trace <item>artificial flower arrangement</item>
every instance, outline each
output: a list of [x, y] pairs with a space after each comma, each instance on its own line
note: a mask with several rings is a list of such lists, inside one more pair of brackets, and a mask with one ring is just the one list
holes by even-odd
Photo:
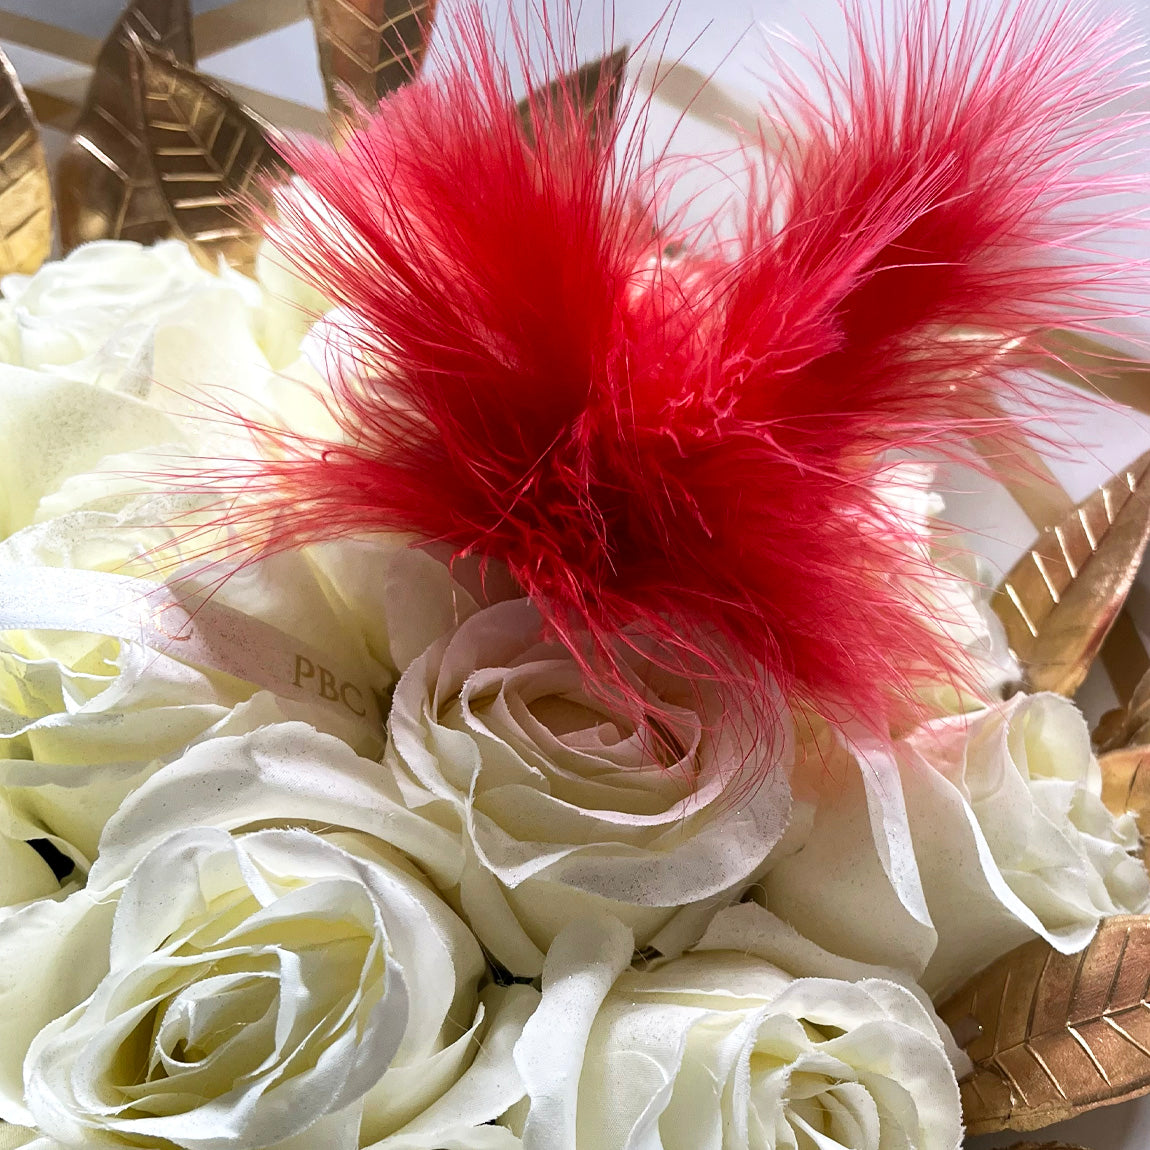
[[[1060, 626], [1058, 673], [1098, 649], [1097, 619], [1067, 654], [1066, 588], [1104, 566], [1108, 620], [1130, 584], [1150, 526], [1141, 470], [1124, 473], [1055, 531], [1066, 571], [1039, 545], [1027, 560], [1043, 577], [1041, 603], [1015, 572], [996, 615], [981, 579], [947, 545], [932, 464], [982, 451], [1023, 461], [1029, 390], [1019, 379], [1052, 329], [1104, 330], [1139, 261], [1091, 250], [1119, 193], [1146, 191], [1110, 169], [1129, 141], [1130, 47], [1106, 20], [1041, 3], [953, 18], [894, 8], [889, 42], [856, 14], [850, 68], [815, 59], [825, 101], [791, 86], [772, 108], [779, 136], [754, 156], [732, 239], [677, 229], [612, 83], [599, 93], [565, 83], [562, 21], [552, 29], [549, 75], [519, 104], [486, 25], [473, 8], [445, 33], [433, 69], [349, 118], [338, 144], [279, 140], [170, 54], [179, 5], [136, 0], [110, 38], [58, 195], [63, 237], [91, 241], [36, 269], [46, 229], [0, 194], [8, 250], [30, 266], [0, 283], [0, 740], [0, 1146], [445, 1150], [768, 1150], [954, 1150], [967, 1130], [1029, 1130], [1149, 1091], [1150, 882], [1139, 854], [1140, 751], [1099, 766], [1084, 717], [1065, 696], [1017, 689], [1051, 672], [1043, 625]], [[416, 4], [375, 24], [381, 54], [402, 18], [426, 41], [430, 7]], [[263, 210], [263, 239], [223, 210], [238, 193]], [[346, 82], [327, 17], [342, 5], [319, 6], [324, 65]], [[1142, 741], [1136, 706], [1106, 728], [1113, 747]], [[116, 158], [91, 127], [113, 119], [136, 152]], [[46, 178], [26, 130], [24, 186]]]

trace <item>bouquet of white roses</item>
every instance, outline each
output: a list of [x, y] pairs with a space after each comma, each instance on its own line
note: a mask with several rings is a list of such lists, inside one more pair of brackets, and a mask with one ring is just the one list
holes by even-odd
[[[85, 216], [89, 242], [0, 286], [0, 1146], [324, 1150], [955, 1150], [968, 1130], [1028, 1129], [1150, 1090], [1144, 987], [1150, 974], [1150, 881], [1140, 856], [1140, 750], [1098, 760], [1072, 692], [1130, 586], [1150, 528], [1143, 467], [1124, 472], [1053, 531], [1064, 571], [1041, 543], [990, 602], [985, 577], [947, 547], [933, 461], [962, 457], [972, 439], [1017, 451], [1018, 371], [1052, 326], [1100, 327], [1124, 261], [1083, 252], [1084, 236], [1114, 221], [1088, 207], [1127, 185], [1096, 170], [1125, 139], [1123, 118], [1089, 120], [1127, 82], [1105, 67], [1126, 49], [1112, 28], [1040, 4], [980, 25], [900, 14], [901, 49], [886, 52], [858, 19], [852, 72], [822, 66], [832, 108], [795, 93], [752, 184], [737, 242], [671, 235], [646, 172], [632, 164], [616, 82], [561, 77], [517, 105], [482, 20], [466, 13], [433, 71], [354, 119], [339, 145], [277, 142], [275, 189], [217, 163], [219, 153], [271, 157], [259, 124], [214, 86], [139, 37], [133, 5], [111, 38], [104, 62], [130, 59], [144, 187], [176, 238], [120, 239], [133, 210]], [[176, 131], [232, 195], [264, 198], [266, 236], [197, 222]], [[64, 167], [112, 163], [83, 123]], [[1140, 743], [1137, 701], [1103, 733], [1116, 748]], [[320, 20], [324, 62], [339, 79], [337, 35]], [[428, 28], [413, 18], [408, 61], [418, 64]]]

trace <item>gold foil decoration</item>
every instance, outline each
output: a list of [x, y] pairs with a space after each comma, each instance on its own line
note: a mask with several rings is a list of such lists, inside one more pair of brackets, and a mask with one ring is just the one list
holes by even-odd
[[533, 138], [533, 126], [530, 113], [532, 102], [537, 108], [563, 112], [568, 105], [559, 97], [566, 96], [575, 112], [595, 117], [594, 127], [604, 127], [615, 119], [630, 52], [629, 48], [621, 47], [608, 56], [597, 59], [562, 77], [519, 103], [519, 115], [529, 139]]
[[1036, 529], [1040, 531], [1059, 521], [1075, 509], [1074, 502], [1061, 485], [1044, 458], [1029, 442], [1021, 439], [1009, 457], [1004, 456], [1001, 444], [981, 437], [974, 437], [969, 443], [982, 458], [983, 464], [1014, 500]]
[[1126, 706], [1106, 713], [1101, 719], [1093, 735], [1095, 747], [1100, 752], [1116, 751], [1133, 747], [1150, 746], [1150, 673], [1143, 675], [1130, 695]]
[[661, 102], [722, 132], [737, 138], [762, 136], [766, 145], [773, 151], [778, 151], [782, 146], [778, 131], [760, 106], [746, 103], [724, 89], [715, 78], [681, 60], [664, 58], [644, 64], [639, 70], [636, 80], [638, 86]]
[[72, 138], [57, 167], [57, 200], [62, 248], [66, 251], [94, 239], [125, 239], [147, 244], [172, 234], [172, 226], [154, 179], [132, 86], [132, 63], [136, 43], [152, 44], [191, 66], [194, 57], [188, 0], [134, 0], [126, 8], [101, 48], [85, 102]]
[[139, 45], [133, 57], [133, 76], [149, 157], [168, 222], [204, 265], [215, 270], [221, 257], [237, 270], [252, 271], [260, 236], [247, 218], [253, 208], [269, 207], [268, 177], [287, 176], [289, 170], [270, 143], [275, 129], [235, 101], [222, 87], [145, 45]]
[[414, 77], [422, 64], [435, 15], [436, 0], [309, 0], [317, 41], [320, 63], [331, 108], [347, 113], [356, 101], [372, 108], [382, 98]]
[[1029, 688], [1071, 695], [1079, 687], [1121, 608], [1136, 575], [1150, 535], [1150, 457], [1149, 452], [1116, 475], [1057, 524], [1047, 529], [1012, 569], [994, 596], [993, 607], [1004, 625], [1009, 644], [1020, 661]]
[[1127, 600], [1102, 644], [1098, 658], [1110, 681], [1120, 705], [1129, 703], [1142, 680], [1150, 670], [1150, 658]]
[[[1004, 454], [1001, 438], [976, 436], [970, 440], [971, 447], [981, 456], [986, 467], [1008, 492], [1038, 530], [1042, 530], [1061, 519], [1073, 509], [1074, 505], [1043, 457], [1028, 441], [1021, 440]], [[972, 340], [983, 347], [994, 348], [997, 358], [1011, 357], [1022, 349], [1025, 343], [1018, 337], [1001, 337], [981, 329], [960, 327], [950, 333], [951, 340]], [[1013, 417], [998, 403], [994, 404], [994, 416], [1007, 424]]]
[[307, 0], [226, 0], [221, 4], [211, 7], [200, 5], [193, 22], [194, 35], [199, 55], [205, 58], [235, 47], [308, 19]]
[[1150, 1092], [1150, 1003], [1146, 1002], [1150, 977], [1150, 916], [1130, 915], [1104, 919], [1090, 945], [1078, 954], [1062, 955], [1040, 938], [1013, 950], [982, 971], [939, 1009], [940, 1016], [959, 1038], [974, 1063], [974, 1070], [960, 1083], [964, 1122], [971, 1136], [1005, 1129], [1031, 1131], [1104, 1105], [1112, 1104]]
[[0, 53], [0, 150], [0, 274], [34, 272], [49, 254], [52, 241], [52, 194], [47, 165], [35, 118], [21, 84], [7, 57]]
[[1141, 745], [1105, 753], [1098, 759], [1102, 777], [1102, 799], [1107, 808], [1116, 815], [1130, 813], [1134, 815], [1141, 835], [1145, 838], [1150, 832], [1150, 745]]
[[1081, 333], [1057, 330], [1044, 338], [1043, 345], [1050, 355], [1041, 368], [1045, 374], [1120, 404], [1131, 407], [1145, 414], [1150, 414], [1150, 364]]

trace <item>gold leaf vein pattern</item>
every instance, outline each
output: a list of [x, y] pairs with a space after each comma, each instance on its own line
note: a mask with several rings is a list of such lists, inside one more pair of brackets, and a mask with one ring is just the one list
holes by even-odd
[[205, 265], [214, 269], [220, 257], [237, 269], [251, 272], [260, 236], [249, 215], [254, 208], [269, 207], [268, 183], [275, 177], [287, 177], [289, 169], [270, 143], [274, 129], [236, 102], [223, 88], [143, 44], [134, 56], [133, 69], [145, 139], [154, 177], [169, 223]]
[[1112, 1104], [1150, 1092], [1150, 916], [1117, 916], [1104, 920], [1091, 944], [1079, 954], [1061, 955], [1040, 939], [1008, 953], [977, 975], [938, 1010], [974, 1061], [974, 1071], [960, 1083], [967, 1134], [979, 1134], [1008, 1129], [1029, 1132], [1097, 1107]]
[[309, 0], [317, 39], [320, 63], [330, 106], [345, 112], [349, 110], [348, 94], [369, 108], [417, 74], [424, 58], [435, 14], [436, 0]]
[[50, 177], [35, 118], [23, 89], [8, 59], [0, 52], [0, 274], [35, 271], [50, 252], [52, 239], [52, 199]]
[[528, 137], [532, 135], [530, 105], [533, 100], [537, 107], [563, 109], [564, 105], [557, 102], [559, 96], [566, 92], [575, 111], [596, 117], [595, 127], [608, 125], [615, 118], [630, 51], [625, 45], [608, 56], [597, 59], [562, 77], [519, 103], [519, 113]]
[[993, 606], [1004, 625], [1009, 644], [1020, 661], [1029, 688], [1071, 695], [1078, 688], [1127, 597], [1150, 537], [1150, 456], [1148, 452], [1115, 476], [1041, 535], [1010, 572], [994, 596]]
[[73, 136], [57, 168], [57, 196], [62, 247], [66, 251], [94, 239], [123, 239], [148, 244], [172, 234], [172, 226], [153, 178], [136, 101], [129, 81], [135, 42], [154, 46], [190, 66], [194, 61], [191, 18], [188, 0], [134, 0], [125, 9], [100, 50], [90, 87]]

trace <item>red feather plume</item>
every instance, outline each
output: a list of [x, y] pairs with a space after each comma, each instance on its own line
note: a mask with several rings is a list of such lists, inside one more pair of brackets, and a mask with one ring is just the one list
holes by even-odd
[[768, 680], [827, 716], [859, 716], [878, 730], [913, 709], [914, 680], [923, 673], [962, 675], [965, 664], [930, 613], [934, 570], [889, 511], [880, 491], [894, 451], [960, 454], [971, 435], [1013, 434], [1000, 402], [1013, 389], [1000, 355], [1004, 343], [1055, 327], [1104, 323], [1106, 291], [1133, 266], [1090, 254], [1091, 237], [1112, 221], [1104, 198], [1131, 185], [1098, 169], [1125, 134], [1124, 117], [1106, 106], [1129, 88], [1118, 29], [1090, 12], [1040, 4], [995, 17], [982, 8], [959, 22], [908, 3], [883, 39], [855, 12], [850, 67], [817, 64], [824, 92], [808, 99], [794, 86], [773, 109], [785, 144], [762, 155], [736, 248], [665, 257], [682, 240], [659, 221], [655, 180], [635, 162], [641, 140], [599, 117], [583, 118], [562, 85], [533, 99], [525, 132], [506, 71], [474, 10], [440, 51], [435, 72], [391, 96], [337, 148], [299, 142], [289, 155], [308, 192], [284, 198], [273, 236], [296, 268], [350, 314], [359, 368], [333, 381], [332, 407], [346, 439], [337, 444], [276, 436], [249, 489], [275, 525], [275, 547], [361, 531], [400, 530], [505, 564], [601, 689], [644, 709], [625, 664], [633, 652], [758, 701]]

